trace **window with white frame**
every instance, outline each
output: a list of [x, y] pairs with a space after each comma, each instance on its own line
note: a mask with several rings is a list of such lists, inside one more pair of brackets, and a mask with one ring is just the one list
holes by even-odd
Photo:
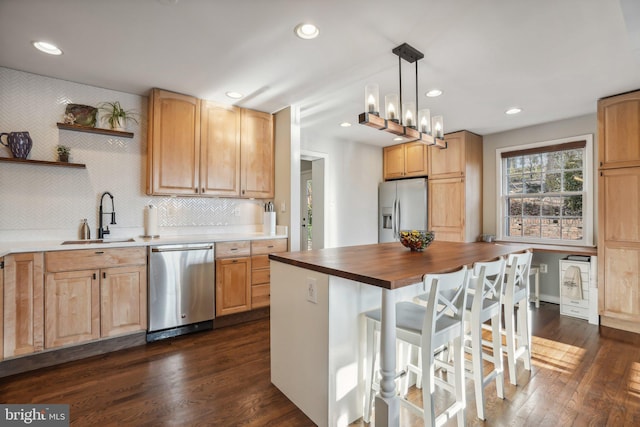
[[592, 155], [592, 135], [585, 135], [579, 137], [543, 142], [521, 146], [504, 148], [497, 151], [497, 176], [499, 183], [498, 238], [504, 240], [538, 243], [581, 245], [592, 246], [593, 214]]

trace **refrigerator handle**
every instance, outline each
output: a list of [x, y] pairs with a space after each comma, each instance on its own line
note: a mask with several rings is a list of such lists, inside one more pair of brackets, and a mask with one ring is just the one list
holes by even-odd
[[393, 239], [397, 238], [396, 223], [396, 208], [397, 200], [394, 199], [392, 213], [392, 222], [391, 220]]
[[397, 205], [396, 222], [397, 220], [396, 226], [396, 230], [397, 234], [396, 238], [400, 238], [401, 218], [401, 209], [400, 200], [397, 201]]

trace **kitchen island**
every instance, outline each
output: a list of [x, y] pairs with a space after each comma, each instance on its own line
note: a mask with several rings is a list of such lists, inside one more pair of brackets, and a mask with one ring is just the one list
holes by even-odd
[[365, 323], [362, 313], [380, 306], [382, 311], [380, 366], [382, 376], [380, 393], [376, 400], [376, 426], [399, 425], [398, 402], [395, 396], [395, 321], [395, 302], [424, 292], [422, 278], [424, 274], [450, 272], [478, 261], [486, 261], [526, 249], [525, 245], [477, 243], [436, 242], [422, 252], [411, 252], [399, 243], [385, 243], [270, 255], [271, 263], [271, 381], [275, 385], [319, 426], [345, 426], [361, 417], [363, 413], [365, 372], [363, 358], [366, 348]]

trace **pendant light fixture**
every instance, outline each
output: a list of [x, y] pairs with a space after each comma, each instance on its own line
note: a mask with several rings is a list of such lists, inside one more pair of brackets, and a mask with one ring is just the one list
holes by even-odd
[[[424, 57], [422, 53], [406, 43], [404, 43], [391, 51], [398, 56], [399, 78], [399, 94], [385, 94], [385, 118], [381, 117], [379, 110], [379, 99], [378, 84], [368, 84], [365, 89], [365, 112], [359, 115], [359, 123], [376, 129], [385, 131], [406, 138], [410, 141], [420, 141], [428, 145], [433, 145], [439, 148], [447, 148], [447, 144], [444, 140], [443, 116], [436, 116], [431, 118], [430, 109], [420, 109], [418, 101], [418, 61]], [[403, 102], [402, 85], [402, 74], [401, 70], [402, 60], [415, 64], [416, 77], [415, 94], [415, 102], [411, 101]]]

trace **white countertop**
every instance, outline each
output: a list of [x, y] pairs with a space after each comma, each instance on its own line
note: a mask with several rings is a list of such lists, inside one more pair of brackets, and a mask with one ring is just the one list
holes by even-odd
[[22, 241], [0, 242], [0, 257], [13, 253], [17, 253], [51, 251], [121, 247], [150, 246], [169, 244], [194, 243], [212, 243], [228, 241], [251, 240], [280, 239], [287, 238], [287, 235], [266, 235], [260, 232], [250, 232], [248, 233], [227, 233], [211, 234], [175, 235], [161, 236], [157, 238], [146, 238], [141, 236], [133, 237], [134, 241], [122, 241], [128, 238], [122, 238], [104, 239], [105, 243], [96, 243], [62, 244], [63, 240], [29, 241]]

